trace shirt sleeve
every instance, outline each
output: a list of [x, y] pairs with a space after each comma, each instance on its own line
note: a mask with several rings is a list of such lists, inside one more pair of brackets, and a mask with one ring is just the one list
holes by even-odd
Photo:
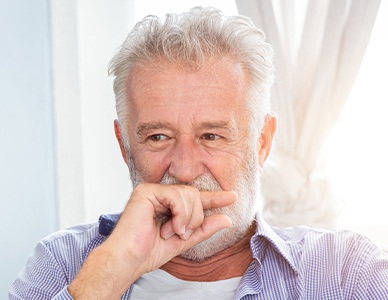
[[356, 250], [355, 251], [356, 256], [353, 256], [352, 263], [353, 267], [357, 270], [353, 273], [356, 277], [352, 299], [388, 299], [388, 255], [383, 250], [372, 243], [366, 238], [364, 237], [359, 239], [357, 243], [354, 246]]
[[383, 250], [376, 248], [369, 256], [366, 260], [360, 271], [359, 284], [356, 295], [356, 299], [388, 299], [388, 258], [387, 254], [383, 252]]
[[67, 290], [68, 278], [53, 255], [42, 241], [36, 247], [29, 259], [26, 266], [21, 271], [9, 290], [9, 299], [12, 300], [21, 299], [32, 300], [36, 299], [43, 300], [50, 299], [63, 300], [72, 299]]

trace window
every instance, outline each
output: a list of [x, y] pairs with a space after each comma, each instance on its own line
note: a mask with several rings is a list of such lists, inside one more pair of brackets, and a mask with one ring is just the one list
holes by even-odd
[[339, 218], [339, 227], [356, 230], [366, 235], [378, 243], [388, 245], [388, 173], [388, 93], [387, 78], [385, 73], [388, 69], [388, 40], [386, 36], [386, 28], [388, 28], [388, 5], [387, 1], [382, 1], [366, 52], [365, 56], [350, 96], [334, 129], [328, 139], [324, 148], [330, 172], [336, 186], [344, 199], [344, 207]]

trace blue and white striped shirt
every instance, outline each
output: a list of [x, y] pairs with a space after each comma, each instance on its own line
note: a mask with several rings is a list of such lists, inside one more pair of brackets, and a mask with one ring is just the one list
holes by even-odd
[[[303, 227], [297, 227], [282, 229], [271, 227], [258, 216], [256, 233], [251, 240], [251, 246], [253, 261], [244, 274], [235, 295], [235, 299], [382, 299], [388, 300], [388, 257], [376, 246], [363, 236], [347, 231], [326, 231]], [[9, 299], [72, 299], [67, 290], [67, 286], [75, 277], [89, 253], [106, 239], [116, 224], [119, 215], [103, 215], [98, 223], [81, 225], [55, 233], [39, 242], [25, 268], [21, 271], [9, 292]], [[131, 289], [130, 287], [120, 299], [130, 299]]]

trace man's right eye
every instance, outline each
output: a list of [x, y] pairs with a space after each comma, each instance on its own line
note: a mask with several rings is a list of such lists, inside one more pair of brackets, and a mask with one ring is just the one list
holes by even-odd
[[165, 135], [161, 134], [153, 134], [155, 135], [151, 135], [147, 138], [150, 140], [156, 142], [161, 141], [163, 141], [169, 138]]

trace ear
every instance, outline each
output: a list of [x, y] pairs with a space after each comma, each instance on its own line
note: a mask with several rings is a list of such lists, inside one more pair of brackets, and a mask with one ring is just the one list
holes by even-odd
[[124, 160], [127, 165], [128, 165], [128, 161], [127, 154], [125, 147], [124, 142], [121, 131], [119, 123], [117, 119], [115, 120], [114, 121], [114, 125], [115, 135], [120, 147], [121, 153]]
[[262, 168], [264, 164], [264, 163], [268, 156], [270, 152], [274, 135], [276, 130], [276, 117], [275, 113], [271, 113], [266, 116], [266, 118], [265, 123], [263, 128], [259, 139], [258, 140], [257, 144], [259, 163]]

